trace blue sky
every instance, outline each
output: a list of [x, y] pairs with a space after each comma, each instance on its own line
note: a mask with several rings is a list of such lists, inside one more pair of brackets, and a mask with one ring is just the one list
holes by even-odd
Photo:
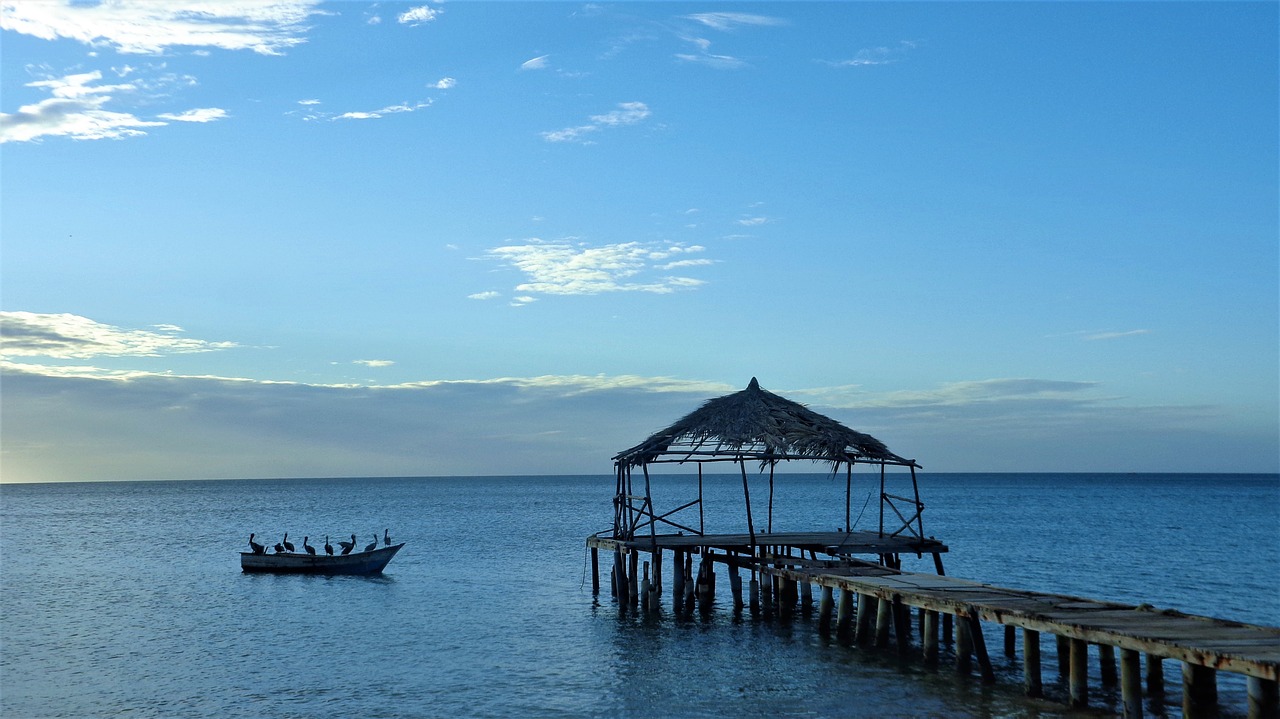
[[3, 481], [610, 472], [612, 454], [749, 379], [869, 434], [932, 471], [1280, 471], [1280, 284], [1278, 280], [1277, 5], [1273, 3], [612, 3], [10, 2], [0, 2], [0, 146]]

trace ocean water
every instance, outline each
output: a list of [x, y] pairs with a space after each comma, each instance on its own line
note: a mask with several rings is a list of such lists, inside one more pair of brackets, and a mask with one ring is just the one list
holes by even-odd
[[[1043, 642], [1046, 701], [1021, 697], [1020, 665], [1001, 656], [998, 627], [987, 634], [1000, 682], [989, 688], [943, 664], [935, 671], [886, 653], [843, 647], [820, 634], [812, 616], [785, 620], [735, 615], [726, 595], [711, 615], [677, 615], [666, 605], [657, 617], [620, 612], [607, 593], [593, 598], [584, 539], [611, 522], [613, 477], [413, 478], [47, 484], [0, 486], [0, 716], [6, 717], [693, 717], [1068, 717], [1050, 639]], [[1280, 482], [1276, 475], [971, 475], [921, 473], [925, 532], [948, 543], [947, 574], [996, 584], [1166, 607], [1262, 624], [1280, 625]], [[300, 551], [304, 535], [317, 547], [357, 533], [358, 549], [387, 529], [406, 546], [379, 578], [242, 575], [237, 561], [251, 531], [269, 546], [287, 532]], [[774, 529], [834, 529], [845, 522], [844, 476], [788, 474], [777, 477]], [[731, 532], [744, 527], [740, 476], [706, 476], [706, 530]], [[879, 508], [869, 501], [878, 479], [857, 474], [851, 511], [857, 528], [876, 528]], [[662, 475], [653, 479], [660, 510], [696, 495], [696, 477]], [[1219, 684], [1224, 717], [1244, 716], [1244, 682], [1223, 673]], [[1151, 716], [1179, 716], [1178, 670], [1170, 663], [1166, 699], [1147, 702]], [[752, 476], [753, 509], [758, 525], [767, 521], [767, 478]], [[1090, 701], [1100, 710], [1116, 710], [1119, 698], [1095, 679]], [[932, 572], [932, 561], [907, 558], [904, 568]]]

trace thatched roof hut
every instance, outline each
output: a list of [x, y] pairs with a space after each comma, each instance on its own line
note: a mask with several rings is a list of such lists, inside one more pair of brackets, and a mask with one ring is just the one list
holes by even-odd
[[872, 436], [853, 430], [800, 404], [763, 389], [754, 376], [745, 390], [706, 401], [702, 406], [666, 428], [655, 433], [639, 444], [616, 455], [613, 461], [626, 466], [637, 466], [659, 461], [736, 461], [748, 459], [771, 463], [783, 460], [806, 459], [837, 464], [848, 462], [873, 462], [907, 466], [915, 464], [891, 452], [884, 444]]
[[[638, 530], [646, 526], [653, 535], [659, 522], [695, 534], [702, 534], [701, 518], [697, 528], [675, 522], [669, 517], [680, 510], [702, 504], [702, 464], [713, 462], [738, 463], [742, 476], [748, 530], [755, 544], [755, 532], [745, 463], [759, 461], [761, 469], [769, 469], [770, 495], [767, 531], [772, 531], [772, 514], [774, 469], [780, 462], [802, 460], [830, 463], [833, 473], [846, 468], [846, 532], [851, 532], [849, 516], [853, 464], [880, 465], [881, 503], [880, 533], [885, 535], [884, 510], [889, 507], [904, 523], [893, 535], [906, 531], [921, 536], [919, 493], [915, 475], [916, 462], [895, 454], [876, 438], [849, 428], [802, 405], [761, 388], [755, 377], [745, 390], [707, 401], [696, 410], [613, 457], [617, 476], [614, 534], [617, 538], [634, 539]], [[699, 498], [659, 516], [653, 506], [648, 466], [657, 463], [697, 463]], [[914, 500], [885, 493], [884, 467], [895, 466], [910, 468]], [[632, 470], [640, 467], [644, 477], [644, 495], [637, 494], [632, 486]], [[909, 512], [905, 516], [893, 502], [897, 499]]]

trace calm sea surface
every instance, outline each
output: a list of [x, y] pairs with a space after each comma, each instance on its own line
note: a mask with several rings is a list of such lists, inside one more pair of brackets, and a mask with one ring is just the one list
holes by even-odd
[[[1057, 701], [1032, 702], [1021, 697], [1020, 665], [1002, 658], [997, 628], [987, 636], [1001, 681], [989, 688], [944, 666], [934, 671], [882, 654], [839, 646], [820, 635], [811, 617], [782, 620], [735, 616], [726, 596], [708, 617], [621, 615], [607, 594], [593, 601], [584, 539], [611, 521], [612, 477], [423, 478], [50, 484], [0, 486], [0, 717], [719, 717], [1029, 717], [1070, 715]], [[996, 584], [1136, 603], [1280, 626], [1280, 478], [1274, 475], [935, 475], [921, 474], [925, 532], [948, 543], [947, 574]], [[251, 531], [269, 546], [287, 532], [300, 551], [304, 534], [316, 547], [357, 533], [359, 549], [386, 529], [406, 545], [381, 578], [244, 575], [237, 564]], [[780, 475], [774, 517], [774, 529], [834, 529], [844, 523], [844, 477]], [[741, 530], [741, 479], [707, 476], [707, 531]], [[853, 511], [859, 529], [877, 526], [872, 475], [855, 475]], [[696, 496], [696, 479], [668, 476], [654, 480], [660, 509]], [[1228, 717], [1244, 715], [1244, 683], [1222, 674], [1219, 691]], [[1153, 715], [1179, 715], [1178, 670], [1168, 665], [1168, 705], [1148, 704]], [[1044, 677], [1050, 698], [1062, 698], [1051, 641], [1044, 641]], [[1094, 683], [1090, 700], [1114, 710], [1116, 695]], [[752, 493], [758, 523], [768, 481], [755, 476]], [[907, 559], [905, 568], [932, 572], [932, 562]]]

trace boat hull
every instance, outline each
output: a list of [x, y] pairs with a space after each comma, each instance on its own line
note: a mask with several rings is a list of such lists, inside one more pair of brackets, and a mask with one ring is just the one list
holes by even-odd
[[380, 574], [404, 543], [367, 552], [356, 552], [346, 555], [315, 555], [296, 553], [281, 553], [269, 554], [241, 553], [241, 566], [244, 573], [279, 573], [345, 575], [363, 575]]

